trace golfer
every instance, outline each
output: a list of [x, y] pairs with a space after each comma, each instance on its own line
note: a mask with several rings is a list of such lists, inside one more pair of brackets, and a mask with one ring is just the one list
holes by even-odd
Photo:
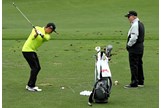
[[31, 69], [30, 74], [29, 80], [26, 86], [26, 89], [30, 91], [42, 91], [42, 89], [38, 88], [36, 85], [37, 76], [41, 68], [40, 65], [38, 57], [36, 53], [37, 48], [41, 46], [44, 42], [45, 42], [51, 39], [50, 35], [53, 31], [55, 32], [57, 31], [55, 31], [56, 27], [54, 23], [48, 23], [45, 27], [41, 27], [37, 26], [35, 27], [36, 29], [33, 28], [31, 33], [23, 46], [22, 51], [22, 53], [24, 57], [28, 63]]
[[144, 78], [143, 67], [143, 63], [142, 59], [144, 51], [144, 38], [145, 32], [143, 23], [141, 22], [137, 16], [137, 12], [133, 11], [129, 11], [128, 14], [125, 15], [125, 17], [127, 17], [131, 25], [131, 26], [128, 32], [128, 37], [126, 47], [127, 50], [129, 55], [129, 62], [131, 74], [131, 82], [130, 84], [125, 86], [125, 88], [129, 88], [144, 87]]

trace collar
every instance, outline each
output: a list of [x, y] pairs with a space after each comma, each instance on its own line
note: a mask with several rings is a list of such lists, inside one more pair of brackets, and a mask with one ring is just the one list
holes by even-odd
[[139, 21], [139, 18], [138, 17], [132, 21], [131, 24], [133, 24], [135, 22]]

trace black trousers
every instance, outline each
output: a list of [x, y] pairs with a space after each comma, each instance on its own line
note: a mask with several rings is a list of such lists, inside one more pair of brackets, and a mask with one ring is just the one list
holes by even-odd
[[36, 53], [34, 52], [22, 52], [24, 57], [28, 63], [31, 69], [30, 74], [29, 80], [27, 85], [30, 87], [35, 87], [36, 82], [37, 78], [37, 76], [41, 68], [40, 65], [39, 60]]
[[144, 84], [144, 80], [143, 65], [143, 61], [142, 60], [143, 54], [139, 54], [129, 53], [129, 61], [131, 73], [131, 85], [133, 86], [137, 86], [138, 84], [143, 85]]

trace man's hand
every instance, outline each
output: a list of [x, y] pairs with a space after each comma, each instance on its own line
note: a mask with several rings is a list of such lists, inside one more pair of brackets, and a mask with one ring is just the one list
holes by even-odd
[[38, 35], [38, 33], [36, 29], [35, 28], [35, 32], [36, 34], [34, 35], [35, 39]]
[[35, 39], [39, 34], [43, 39], [44, 36], [41, 32], [35, 29], [35, 33], [37, 34], [34, 35]]

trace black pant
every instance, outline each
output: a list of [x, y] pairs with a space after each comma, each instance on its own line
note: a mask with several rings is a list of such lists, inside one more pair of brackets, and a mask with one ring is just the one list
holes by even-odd
[[133, 86], [137, 86], [138, 84], [143, 85], [144, 84], [144, 80], [143, 67], [143, 61], [142, 60], [143, 54], [139, 54], [129, 53], [129, 61], [131, 73], [131, 85]]
[[34, 52], [22, 52], [24, 57], [28, 63], [31, 69], [30, 73], [30, 77], [28, 82], [28, 86], [31, 87], [35, 87], [36, 79], [37, 81], [37, 76], [41, 68], [39, 62], [39, 60], [36, 53]]

